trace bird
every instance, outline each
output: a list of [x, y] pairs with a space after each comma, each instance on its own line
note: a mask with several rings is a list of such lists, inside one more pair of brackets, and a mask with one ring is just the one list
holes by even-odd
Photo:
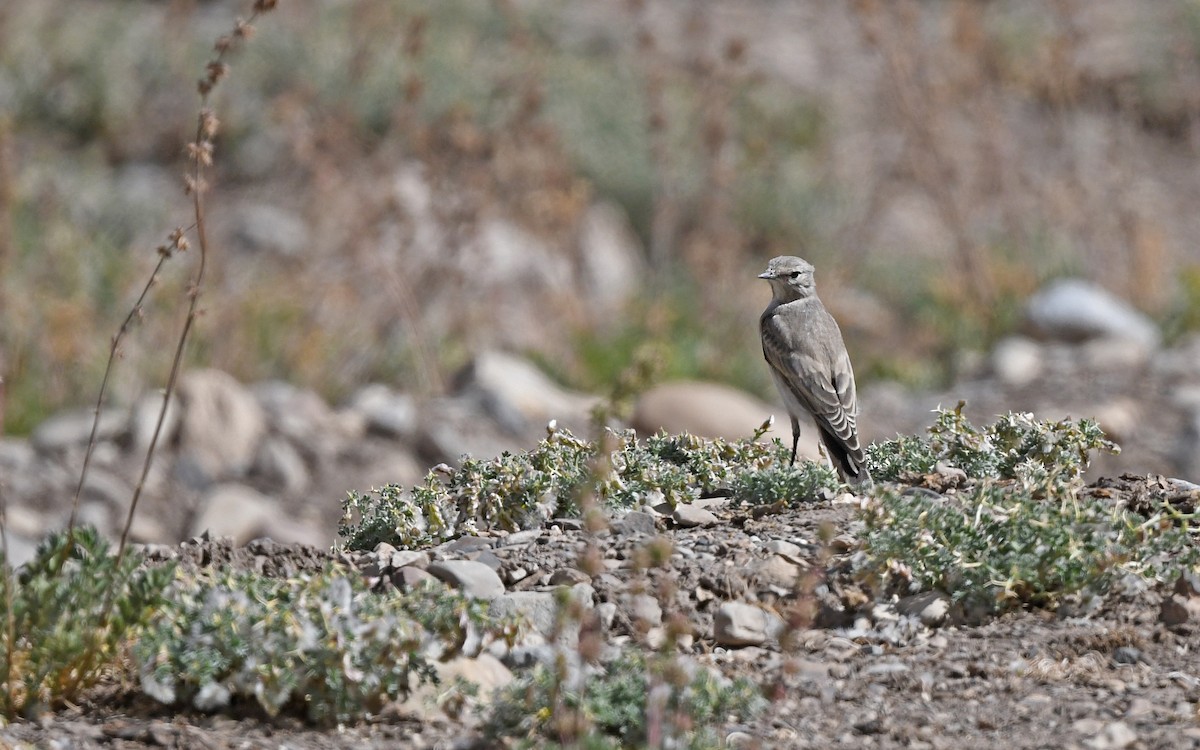
[[817, 295], [812, 264], [797, 256], [778, 256], [769, 261], [766, 271], [757, 276], [770, 282], [773, 297], [760, 317], [759, 325], [765, 359], [790, 416], [793, 438], [790, 465], [795, 464], [800, 433], [800, 417], [805, 414], [811, 416], [829, 459], [843, 480], [853, 485], [872, 484], [857, 428], [858, 408], [853, 369], [839, 326]]

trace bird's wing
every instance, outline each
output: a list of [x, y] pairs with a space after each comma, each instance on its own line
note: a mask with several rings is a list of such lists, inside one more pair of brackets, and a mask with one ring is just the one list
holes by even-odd
[[849, 358], [841, 344], [840, 334], [835, 330], [818, 332], [823, 336], [835, 335], [838, 346], [842, 349], [839, 356], [832, 358], [825, 356], [824, 348], [805, 346], [803, 342], [792, 340], [783, 332], [777, 315], [764, 316], [761, 324], [764, 355], [769, 365], [799, 403], [805, 406], [819, 426], [823, 427], [851, 450], [860, 449], [856, 426], [856, 392]]

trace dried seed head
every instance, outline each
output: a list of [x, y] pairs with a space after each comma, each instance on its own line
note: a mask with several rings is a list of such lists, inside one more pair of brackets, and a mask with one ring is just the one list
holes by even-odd
[[208, 139], [215, 137], [219, 127], [219, 121], [214, 112], [210, 108], [205, 108], [200, 111], [200, 131], [203, 138]]
[[275, 9], [277, 4], [276, 0], [256, 0], [253, 7], [253, 11], [256, 13], [264, 13]]
[[255, 27], [244, 20], [245, 19], [238, 18], [235, 25], [234, 36], [239, 39], [246, 40], [252, 39], [256, 31]]

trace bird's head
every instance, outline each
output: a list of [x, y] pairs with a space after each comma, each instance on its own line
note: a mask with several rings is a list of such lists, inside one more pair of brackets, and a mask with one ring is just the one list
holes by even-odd
[[757, 277], [767, 280], [771, 285], [775, 297], [782, 303], [815, 295], [814, 266], [803, 259], [795, 256], [779, 256], [769, 261], [766, 271]]

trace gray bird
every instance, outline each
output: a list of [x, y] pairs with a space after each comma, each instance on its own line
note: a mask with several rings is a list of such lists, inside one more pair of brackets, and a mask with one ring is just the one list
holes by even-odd
[[813, 266], [800, 257], [782, 256], [770, 260], [766, 271], [758, 276], [771, 284], [773, 297], [759, 319], [764, 355], [790, 416], [793, 436], [791, 463], [795, 462], [800, 432], [799, 416], [806, 413], [812, 417], [829, 458], [843, 480], [853, 484], [871, 483], [857, 429], [857, 400], [853, 370], [838, 324], [825, 308], [816, 293]]

